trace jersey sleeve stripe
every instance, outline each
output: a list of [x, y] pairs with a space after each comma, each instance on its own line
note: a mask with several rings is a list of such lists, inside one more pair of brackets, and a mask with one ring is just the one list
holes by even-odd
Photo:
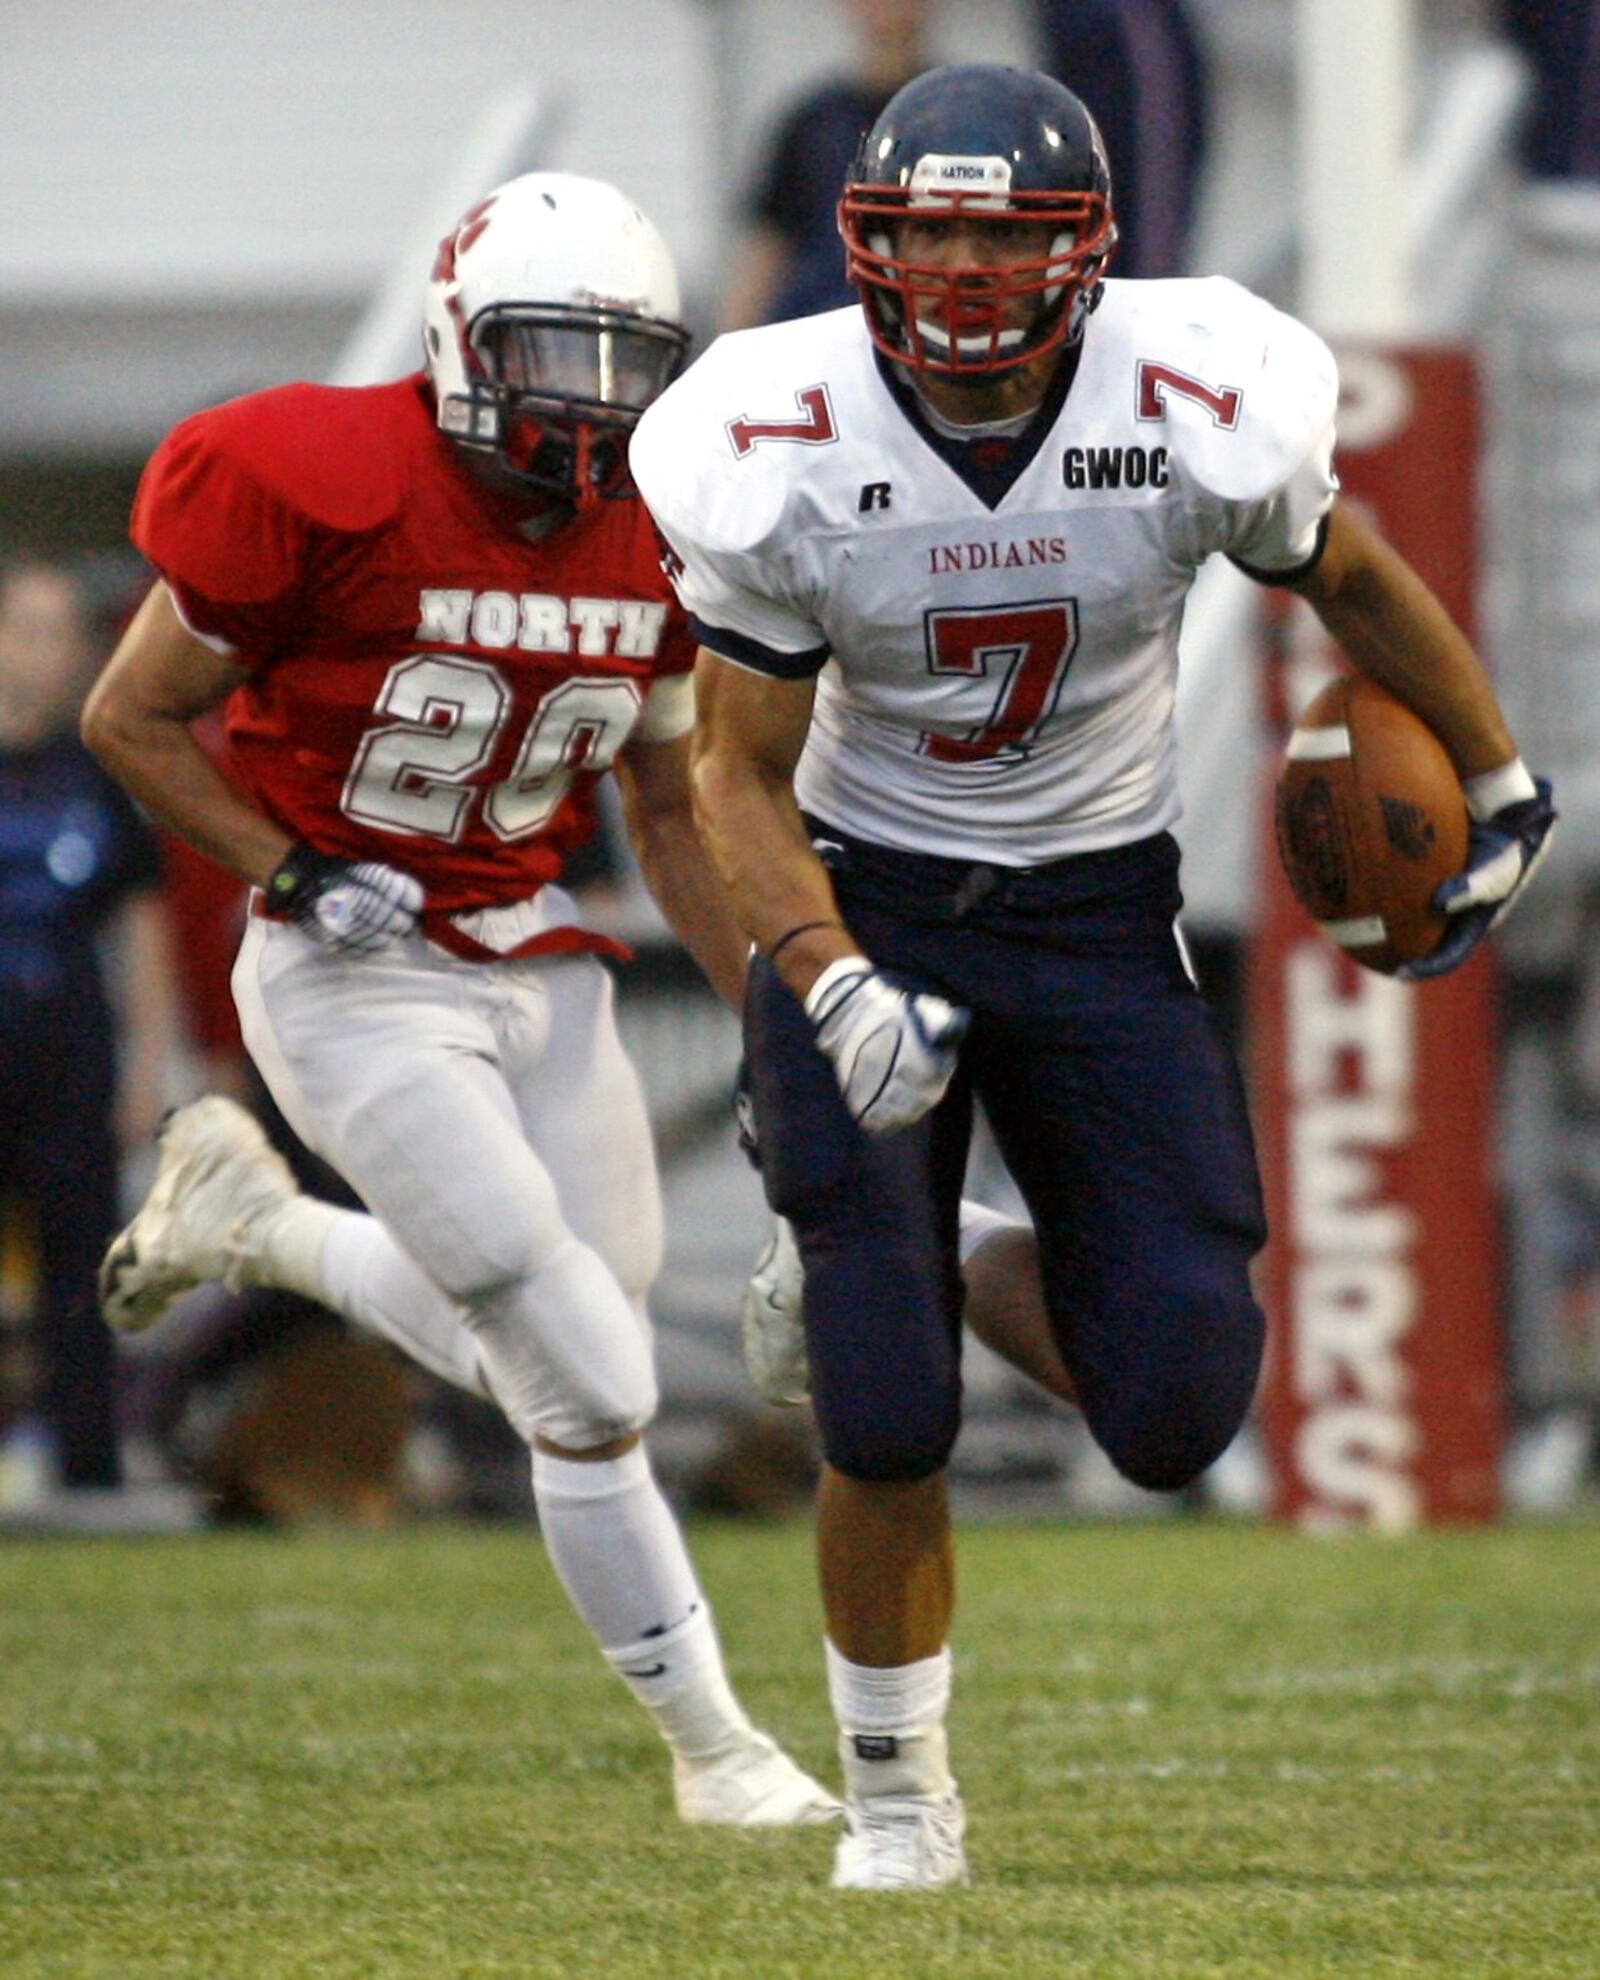
[[1247, 563], [1237, 557], [1230, 557], [1229, 561], [1247, 577], [1260, 584], [1274, 586], [1290, 584], [1308, 575], [1316, 566], [1324, 553], [1331, 516], [1325, 512], [1318, 524], [1314, 547], [1308, 556], [1296, 564], [1278, 569], [1260, 568]]
[[176, 615], [186, 631], [195, 639], [221, 657], [229, 660], [239, 658], [237, 647], [221, 637], [202, 630], [195, 621], [193, 606], [184, 596], [180, 586], [173, 578], [162, 576]]
[[826, 644], [799, 652], [783, 652], [730, 629], [709, 625], [691, 613], [690, 628], [698, 643], [723, 657], [749, 669], [780, 679], [803, 679], [815, 676], [831, 657], [831, 648]]

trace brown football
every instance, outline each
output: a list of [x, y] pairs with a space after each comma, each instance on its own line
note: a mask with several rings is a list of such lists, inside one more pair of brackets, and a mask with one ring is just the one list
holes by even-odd
[[1280, 857], [1294, 893], [1327, 935], [1363, 965], [1385, 974], [1434, 950], [1447, 922], [1430, 904], [1440, 882], [1464, 868], [1468, 841], [1468, 818], [1459, 779], [1441, 743], [1418, 717], [1384, 689], [1361, 675], [1338, 678], [1316, 696], [1292, 731], [1276, 792], [1275, 818]]

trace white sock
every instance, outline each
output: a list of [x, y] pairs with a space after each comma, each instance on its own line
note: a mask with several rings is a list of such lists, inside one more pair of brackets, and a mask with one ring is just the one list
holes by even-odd
[[[472, 1334], [463, 1323], [461, 1309], [428, 1278], [376, 1218], [300, 1197], [278, 1214], [265, 1236], [264, 1254], [274, 1282], [314, 1298], [363, 1328], [381, 1335], [426, 1369], [458, 1387], [492, 1401]], [[320, 1214], [313, 1221], [298, 1214], [308, 1208]]]
[[980, 1249], [994, 1237], [1005, 1231], [1025, 1231], [1030, 1225], [971, 1199], [963, 1198], [960, 1204], [958, 1254], [963, 1265]]
[[830, 1697], [840, 1729], [840, 1748], [847, 1793], [853, 1800], [875, 1796], [938, 1795], [954, 1791], [955, 1783], [949, 1769], [944, 1721], [951, 1693], [952, 1661], [948, 1645], [934, 1657], [898, 1667], [866, 1667], [849, 1662], [829, 1640], [826, 1649]]
[[330, 1304], [320, 1264], [327, 1237], [337, 1220], [350, 1214], [311, 1196], [296, 1193], [246, 1229], [235, 1257], [236, 1283], [243, 1285], [263, 1285], [292, 1291], [326, 1305]]
[[676, 1752], [689, 1761], [709, 1757], [748, 1737], [752, 1727], [728, 1685], [710, 1609], [698, 1585], [680, 1530], [653, 1477], [643, 1445], [637, 1445], [619, 1458], [594, 1462], [573, 1461], [536, 1448], [533, 1461], [534, 1491], [547, 1550], [563, 1585], [609, 1661]]

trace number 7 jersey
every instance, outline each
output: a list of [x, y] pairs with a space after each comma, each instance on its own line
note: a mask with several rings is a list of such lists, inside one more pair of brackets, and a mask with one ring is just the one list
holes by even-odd
[[[295, 385], [254, 394], [182, 421], [151, 458], [135, 503], [132, 536], [167, 582], [188, 627], [249, 672], [227, 705], [228, 771], [283, 830], [335, 855], [383, 860], [417, 876], [427, 890], [427, 927], [442, 937], [473, 913], [527, 902], [560, 874], [563, 855], [594, 830], [593, 785], [629, 739], [665, 741], [689, 728], [692, 644], [664, 572], [651, 521], [636, 497], [615, 500], [541, 541], [521, 534], [515, 513], [474, 479], [437, 430], [422, 378], [364, 389]], [[496, 952], [579, 945], [536, 916], [502, 917], [488, 946]]]
[[817, 700], [795, 787], [804, 809], [877, 843], [1005, 865], [1027, 865], [1140, 839], [1171, 826], [1179, 815], [1173, 733], [1178, 635], [1185, 599], [1200, 563], [1221, 551], [1261, 578], [1282, 579], [1314, 563], [1336, 486], [1331, 464], [1337, 373], [1327, 348], [1305, 327], [1225, 279], [1109, 283], [1077, 357], [1024, 430], [959, 438], [930, 420], [874, 352], [858, 307], [722, 337], [644, 416], [630, 450], [635, 480], [673, 549], [675, 582], [700, 642], [733, 662], [783, 679], [818, 675]]

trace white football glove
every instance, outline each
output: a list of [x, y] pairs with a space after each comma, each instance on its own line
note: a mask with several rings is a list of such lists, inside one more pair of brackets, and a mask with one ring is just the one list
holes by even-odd
[[939, 1103], [955, 1071], [960, 1043], [970, 1021], [969, 1014], [936, 995], [899, 988], [861, 955], [840, 958], [823, 970], [806, 995], [804, 1007], [814, 1026], [819, 1044], [832, 1060], [848, 1110], [867, 1133], [887, 1134], [911, 1124]]
[[414, 931], [424, 903], [424, 889], [414, 877], [379, 862], [354, 863], [320, 852], [303, 842], [294, 845], [269, 880], [265, 892], [269, 910], [289, 918], [327, 948], [346, 953], [368, 954]]

